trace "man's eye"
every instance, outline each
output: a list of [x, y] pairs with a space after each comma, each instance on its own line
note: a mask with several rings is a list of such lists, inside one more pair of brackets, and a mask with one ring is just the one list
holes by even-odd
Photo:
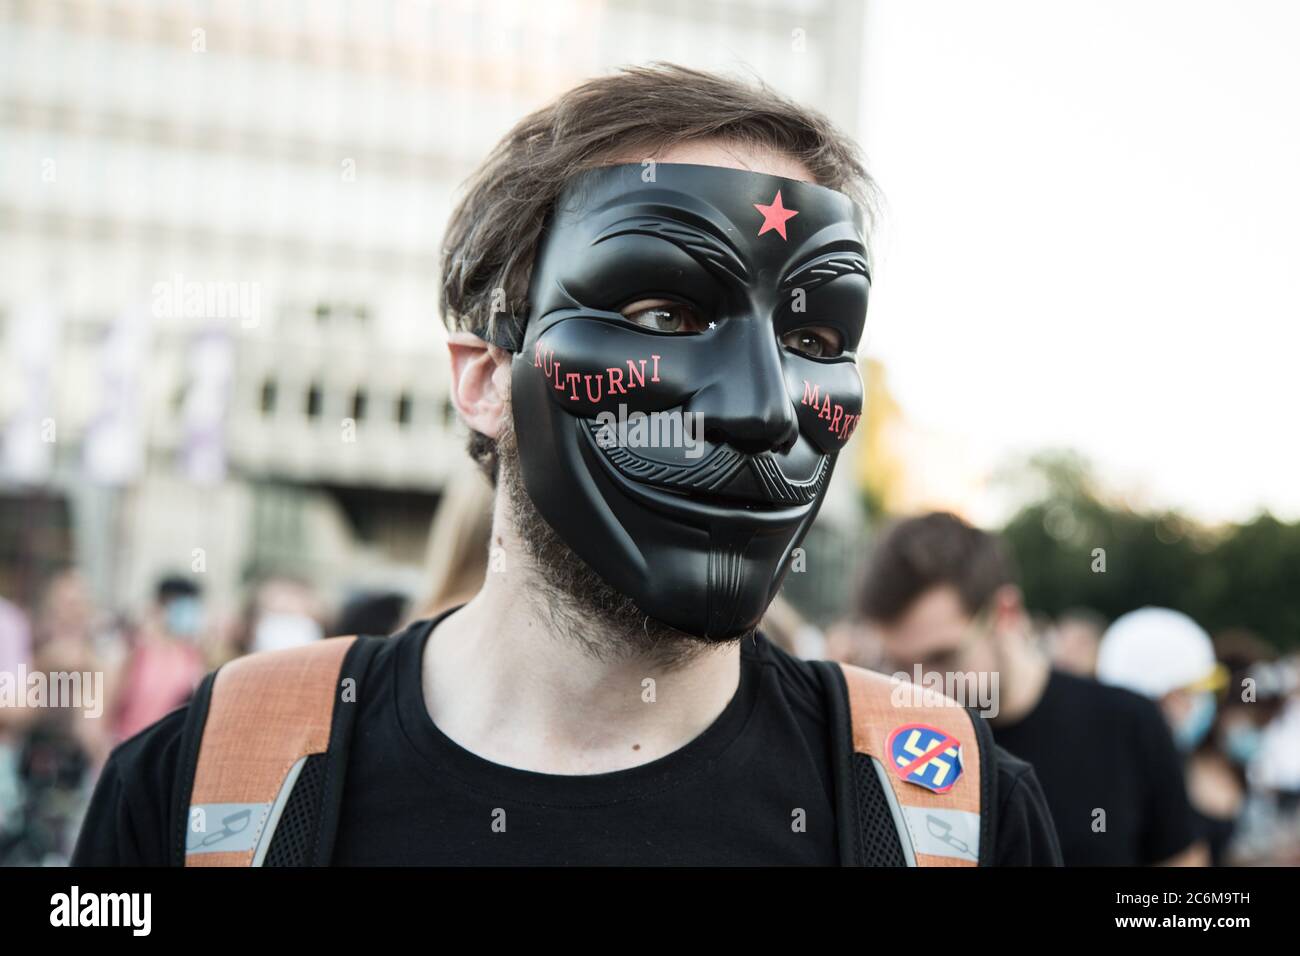
[[702, 331], [707, 325], [692, 308], [684, 304], [665, 300], [643, 300], [632, 304], [622, 310], [622, 314], [637, 325], [657, 331], [686, 333]]
[[841, 334], [836, 330], [828, 327], [816, 326], [793, 330], [782, 336], [781, 341], [784, 348], [812, 357], [835, 357], [843, 351], [843, 342]]

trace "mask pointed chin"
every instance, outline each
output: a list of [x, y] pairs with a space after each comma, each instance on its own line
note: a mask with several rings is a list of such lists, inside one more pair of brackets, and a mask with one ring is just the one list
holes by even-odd
[[725, 639], [746, 633], [756, 627], [779, 589], [789, 567], [789, 556], [802, 536], [802, 529], [797, 536], [757, 532], [735, 535], [728, 529], [719, 529], [712, 537], [707, 559], [703, 632], [689, 631], [709, 639]]

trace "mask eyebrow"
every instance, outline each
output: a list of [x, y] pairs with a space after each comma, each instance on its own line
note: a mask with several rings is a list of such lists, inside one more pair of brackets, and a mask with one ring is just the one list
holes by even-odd
[[781, 283], [780, 292], [787, 292], [797, 287], [809, 290], [819, 287], [842, 275], [863, 275], [870, 285], [871, 277], [866, 258], [855, 252], [830, 252], [817, 257], [796, 267]]
[[744, 283], [749, 280], [749, 271], [738, 253], [727, 243], [696, 227], [677, 221], [650, 216], [622, 220], [609, 226], [592, 241], [593, 246], [612, 238], [627, 235], [641, 235], [665, 240], [675, 245], [700, 262], [705, 268], [722, 273], [737, 282]]

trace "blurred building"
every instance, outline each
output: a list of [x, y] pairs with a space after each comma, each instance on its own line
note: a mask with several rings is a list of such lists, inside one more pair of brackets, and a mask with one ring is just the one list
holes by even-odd
[[245, 576], [264, 568], [308, 573], [332, 598], [369, 584], [418, 589], [429, 518], [463, 443], [446, 396], [447, 372], [436, 306], [439, 237], [459, 183], [514, 120], [568, 86], [617, 65], [659, 59], [751, 73], [854, 128], [857, 114], [861, 9], [856, 0], [570, 0], [552, 3], [305, 0], [263, 3], [144, 0], [0, 0], [0, 593], [29, 601], [49, 568], [73, 560], [83, 565], [101, 598], [115, 607], [138, 604], [162, 571], [193, 571], [220, 603], [234, 599]]

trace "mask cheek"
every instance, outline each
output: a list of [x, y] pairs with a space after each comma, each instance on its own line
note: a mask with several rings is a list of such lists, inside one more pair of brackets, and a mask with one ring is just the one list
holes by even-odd
[[616, 412], [621, 404], [631, 411], [657, 411], [683, 404], [691, 393], [691, 361], [684, 342], [687, 337], [651, 336], [601, 320], [574, 318], [558, 322], [541, 333], [524, 351], [525, 373], [539, 377], [547, 394], [562, 411], [577, 417], [592, 418], [603, 412]]
[[786, 377], [791, 397], [796, 409], [801, 432], [825, 454], [839, 452], [849, 440], [860, 422], [863, 405], [863, 384], [856, 365], [848, 362], [829, 364], [792, 360], [787, 366]]

